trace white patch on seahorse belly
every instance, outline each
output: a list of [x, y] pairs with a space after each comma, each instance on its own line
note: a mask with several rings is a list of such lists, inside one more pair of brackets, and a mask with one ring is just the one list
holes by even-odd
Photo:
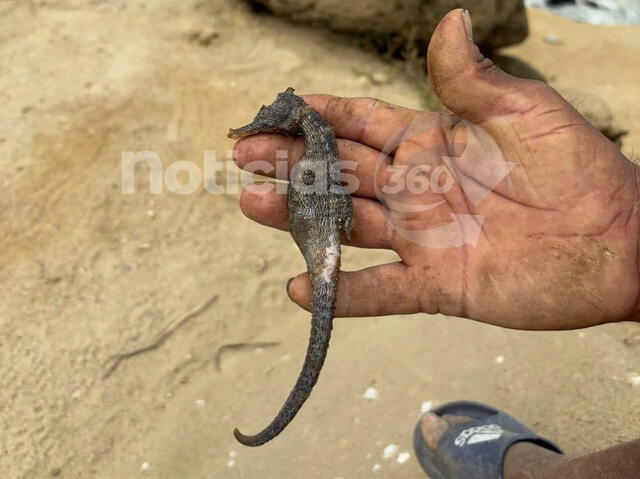
[[337, 267], [340, 254], [340, 248], [339, 243], [335, 237], [332, 237], [330, 241], [330, 246], [326, 248], [326, 255], [325, 262], [321, 276], [325, 283], [330, 283], [333, 273]]

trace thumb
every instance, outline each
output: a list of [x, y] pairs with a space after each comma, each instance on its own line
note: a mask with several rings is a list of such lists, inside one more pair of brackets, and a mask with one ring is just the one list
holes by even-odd
[[[520, 79], [503, 72], [489, 59], [484, 57], [473, 41], [472, 24], [468, 10], [457, 9], [450, 12], [440, 21], [433, 34], [428, 48], [427, 61], [429, 77], [435, 91], [446, 107], [458, 116], [472, 122], [480, 122], [491, 116], [511, 114], [526, 111], [555, 93], [542, 82]], [[556, 95], [555, 101], [561, 100]]]

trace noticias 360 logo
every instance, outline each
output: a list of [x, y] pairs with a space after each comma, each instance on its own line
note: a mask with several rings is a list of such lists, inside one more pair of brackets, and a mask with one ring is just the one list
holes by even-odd
[[[515, 164], [505, 162], [501, 150], [493, 139], [480, 127], [448, 115], [425, 115], [418, 118], [394, 135], [385, 145], [376, 164], [375, 185], [377, 198], [386, 207], [387, 217], [394, 229], [407, 240], [430, 248], [448, 248], [466, 245], [476, 246], [485, 218], [474, 212], [479, 204], [489, 196], [495, 187], [506, 179]], [[442, 212], [446, 212], [446, 221], [436, 223], [436, 218], [442, 220]], [[464, 136], [464, 141], [456, 143], [455, 136]]]

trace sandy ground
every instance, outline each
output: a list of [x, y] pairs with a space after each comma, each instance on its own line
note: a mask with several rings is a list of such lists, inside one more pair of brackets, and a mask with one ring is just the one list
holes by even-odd
[[[303, 261], [288, 235], [255, 225], [240, 214], [234, 187], [223, 195], [210, 194], [201, 186], [193, 195], [151, 194], [144, 174], [138, 174], [136, 194], [121, 194], [121, 152], [151, 150], [158, 154], [164, 167], [183, 159], [202, 165], [204, 150], [214, 150], [227, 167], [206, 180], [237, 184], [237, 176], [226, 152], [233, 144], [224, 137], [227, 127], [239, 125], [287, 85], [301, 91], [377, 97], [414, 108], [424, 104], [424, 90], [403, 69], [350, 46], [339, 37], [250, 13], [242, 4], [231, 0], [137, 1], [26, 0], [0, 3], [0, 97], [3, 107], [0, 129], [0, 206], [3, 216], [0, 244], [0, 466], [2, 478], [226, 478], [305, 477], [310, 478], [423, 477], [410, 449], [411, 432], [423, 402], [468, 398], [503, 407], [560, 444], [569, 453], [584, 453], [640, 437], [640, 386], [629, 385], [628, 375], [640, 372], [640, 325], [622, 324], [569, 332], [519, 333], [452, 318], [422, 316], [337, 320], [330, 355], [317, 388], [295, 421], [280, 438], [259, 449], [239, 447], [230, 433], [235, 426], [252, 433], [276, 413], [299, 371], [307, 341], [308, 315], [289, 302], [283, 289], [287, 279], [303, 269]], [[612, 110], [615, 124], [630, 131], [624, 139], [624, 152], [640, 152], [640, 28], [597, 28], [531, 11], [532, 34], [526, 43], [508, 52], [529, 61], [557, 85], [601, 97]], [[177, 329], [159, 348], [123, 361], [108, 379], [103, 377], [113, 354], [146, 345], [176, 319], [209, 300], [211, 304]], [[345, 250], [342, 267], [353, 269], [391, 258], [388, 252]], [[226, 350], [216, 369], [215, 354], [226, 343], [274, 341], [279, 345], [259, 350]], [[392, 443], [411, 455], [407, 462], [382, 458], [383, 448]], [[378, 86], [366, 78], [374, 72], [383, 72], [391, 82]], [[541, 40], [549, 32], [564, 37], [563, 45], [548, 45]], [[362, 398], [369, 386], [379, 391], [377, 400]]]

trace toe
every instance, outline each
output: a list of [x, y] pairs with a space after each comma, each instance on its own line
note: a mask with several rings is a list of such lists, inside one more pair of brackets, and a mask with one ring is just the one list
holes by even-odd
[[445, 419], [433, 413], [429, 413], [423, 416], [421, 424], [421, 430], [427, 446], [432, 451], [434, 452], [440, 439], [449, 426]]
[[423, 416], [420, 426], [426, 444], [430, 451], [435, 451], [440, 439], [447, 429], [451, 426], [473, 420], [469, 417], [461, 416], [445, 415], [441, 417], [434, 413], [428, 413]]

